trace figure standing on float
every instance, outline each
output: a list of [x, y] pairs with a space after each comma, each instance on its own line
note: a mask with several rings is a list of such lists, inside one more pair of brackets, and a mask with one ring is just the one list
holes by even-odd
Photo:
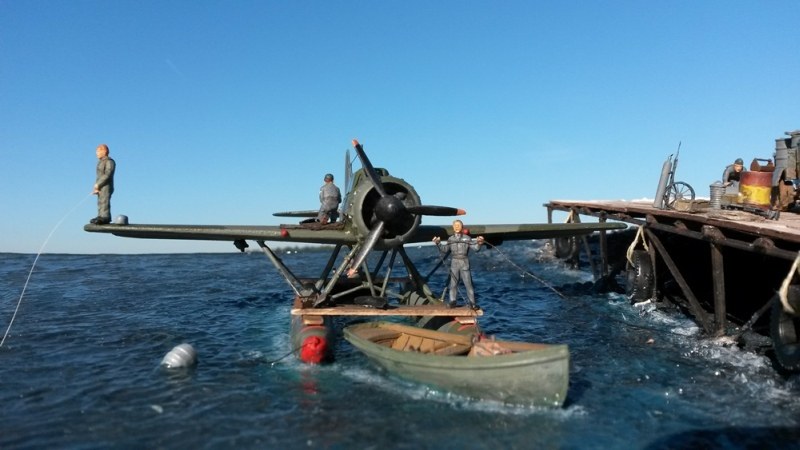
[[460, 279], [463, 280], [469, 305], [473, 309], [479, 309], [476, 301], [472, 282], [468, 255], [470, 250], [479, 251], [484, 242], [483, 235], [474, 240], [467, 234], [463, 233], [463, 223], [460, 219], [453, 222], [453, 228], [454, 234], [449, 237], [445, 246], [440, 245], [441, 239], [437, 236], [432, 239], [444, 258], [449, 251], [451, 258], [449, 289], [449, 301], [445, 306], [453, 308], [456, 304], [458, 284]]

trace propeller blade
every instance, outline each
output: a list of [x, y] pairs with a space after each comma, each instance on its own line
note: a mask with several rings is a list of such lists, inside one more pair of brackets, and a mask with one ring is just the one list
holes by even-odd
[[350, 268], [347, 273], [348, 278], [354, 277], [364, 260], [382, 235], [385, 227], [385, 222], [380, 221], [370, 232], [358, 254], [351, 264]]
[[366, 155], [361, 144], [355, 139], [353, 139], [352, 143], [361, 162], [364, 170], [367, 174], [379, 194], [383, 197], [387, 195], [380, 178]]
[[345, 190], [349, 192], [352, 188], [353, 177], [352, 164], [350, 157], [349, 149], [346, 149], [345, 160], [345, 185], [344, 183]]
[[408, 212], [418, 215], [437, 216], [455, 216], [464, 215], [467, 213], [462, 209], [449, 207], [428, 205], [420, 205], [416, 206], [409, 206], [406, 208]]

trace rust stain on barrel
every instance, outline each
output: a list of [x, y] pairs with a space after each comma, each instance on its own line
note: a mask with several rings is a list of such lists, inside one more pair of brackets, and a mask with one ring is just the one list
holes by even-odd
[[766, 172], [746, 171], [741, 174], [739, 191], [742, 195], [744, 204], [765, 209], [768, 209], [770, 205], [770, 199], [772, 176], [772, 172]]

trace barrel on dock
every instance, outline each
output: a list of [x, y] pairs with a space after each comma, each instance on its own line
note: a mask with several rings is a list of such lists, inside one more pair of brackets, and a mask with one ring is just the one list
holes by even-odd
[[740, 186], [740, 193], [742, 196], [744, 204], [762, 209], [769, 209], [770, 205], [770, 200], [772, 176], [772, 172], [765, 172], [747, 171], [741, 173]]

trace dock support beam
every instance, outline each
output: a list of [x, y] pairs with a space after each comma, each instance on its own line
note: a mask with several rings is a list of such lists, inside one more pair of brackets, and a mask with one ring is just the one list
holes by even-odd
[[705, 312], [691, 289], [658, 237], [646, 226], [644, 229], [651, 243], [654, 245], [670, 271], [673, 277], [678, 283], [683, 293], [689, 302], [690, 309], [695, 318], [700, 324], [706, 334], [712, 333], [712, 327], [707, 318]]
[[[601, 276], [604, 278], [608, 277], [609, 273], [609, 265], [607, 243], [607, 238], [605, 230], [600, 230], [599, 233], [600, 253], [601, 261]], [[607, 223], [607, 216], [604, 214], [602, 214], [599, 219], [599, 223]]]
[[722, 248], [719, 243], [725, 239], [725, 237], [718, 228], [711, 226], [703, 226], [702, 230], [703, 234], [711, 240], [710, 248], [711, 252], [712, 276], [714, 303], [715, 322], [716, 328], [715, 332], [716, 336], [722, 336], [726, 334], [727, 318], [724, 265], [724, 261], [722, 253]]
[[716, 336], [724, 336], [726, 328], [726, 296], [725, 291], [723, 258], [721, 248], [715, 244], [711, 244], [712, 274], [713, 279], [714, 301], [714, 306], [716, 329]]

